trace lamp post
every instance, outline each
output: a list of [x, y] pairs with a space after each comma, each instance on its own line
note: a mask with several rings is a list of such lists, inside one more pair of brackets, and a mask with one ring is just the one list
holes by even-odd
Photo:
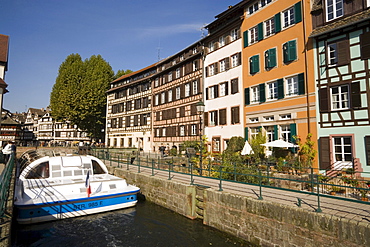
[[200, 158], [199, 156], [200, 164], [200, 174], [202, 177], [202, 163], [203, 159], [202, 155], [203, 149], [202, 132], [202, 120], [203, 114], [205, 110], [205, 106], [202, 100], [197, 103], [197, 112], [199, 116], [199, 122], [200, 120], [199, 129], [200, 147]]

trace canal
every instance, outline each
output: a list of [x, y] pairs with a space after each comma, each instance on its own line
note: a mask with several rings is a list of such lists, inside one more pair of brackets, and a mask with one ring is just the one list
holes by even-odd
[[191, 220], [162, 207], [146, 201], [138, 202], [137, 207], [99, 214], [31, 225], [21, 225], [13, 224], [13, 242], [12, 246], [16, 247], [31, 246], [36, 246], [40, 247], [45, 246], [51, 247], [64, 246], [119, 246], [130, 247], [153, 246], [170, 247], [174, 246], [183, 247], [195, 247], [210, 246], [217, 247], [240, 246], [253, 246], [246, 242], [207, 226], [203, 225], [201, 221], [197, 220]]

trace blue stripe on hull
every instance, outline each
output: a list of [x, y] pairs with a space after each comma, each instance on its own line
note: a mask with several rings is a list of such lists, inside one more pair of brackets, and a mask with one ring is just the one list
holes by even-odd
[[131, 204], [137, 201], [137, 194], [135, 193], [129, 194], [125, 193], [125, 194], [116, 195], [112, 196], [105, 196], [93, 197], [76, 200], [52, 203], [46, 203], [34, 205], [17, 205], [18, 215], [18, 220], [23, 221], [21, 220], [33, 219], [37, 223], [37, 218], [42, 217], [46, 217], [50, 216], [50, 220], [64, 218], [63, 215], [67, 213], [72, 214], [76, 216], [86, 215], [85, 210], [93, 209], [102, 208], [101, 211], [104, 211], [103, 207], [113, 206], [120, 204]]

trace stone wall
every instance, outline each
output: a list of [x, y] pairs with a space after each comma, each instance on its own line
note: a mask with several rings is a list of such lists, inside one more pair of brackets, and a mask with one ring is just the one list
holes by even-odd
[[129, 183], [139, 186], [143, 195], [148, 200], [190, 218], [203, 218], [203, 223], [210, 226], [238, 237], [258, 246], [335, 246], [339, 247], [358, 246], [370, 246], [370, 224], [364, 224], [321, 213], [309, 212], [305, 210], [229, 193], [208, 188], [199, 188], [194, 185], [183, 184], [170, 180], [120, 169], [115, 169], [115, 175], [126, 178]]

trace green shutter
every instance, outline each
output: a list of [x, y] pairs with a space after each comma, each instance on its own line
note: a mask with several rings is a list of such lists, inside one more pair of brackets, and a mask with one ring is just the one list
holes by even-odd
[[299, 75], [298, 73], [298, 94], [301, 95], [305, 94], [305, 88], [304, 77], [304, 73], [300, 73]]
[[249, 105], [250, 103], [250, 89], [249, 88], [245, 88], [244, 90], [245, 104], [245, 105]]
[[288, 63], [289, 62], [288, 55], [288, 43], [284, 43], [283, 46], [283, 61], [284, 63]]
[[284, 98], [284, 80], [282, 79], [278, 79], [277, 81], [278, 95], [278, 99], [280, 99]]
[[294, 40], [288, 42], [288, 56], [289, 61], [293, 61], [296, 60], [297, 56], [296, 47], [296, 41]]
[[263, 39], [264, 36], [263, 31], [263, 23], [262, 22], [258, 24], [258, 41], [264, 40]]
[[274, 133], [273, 140], [278, 140], [279, 139], [278, 136], [278, 125], [274, 125], [273, 128], [274, 126]]
[[261, 84], [259, 84], [260, 101], [260, 103], [262, 103], [266, 101], [265, 90], [265, 84], [263, 83]]
[[245, 127], [244, 134], [245, 135], [244, 138], [246, 142], [248, 139], [248, 127]]
[[269, 62], [270, 68], [272, 68], [276, 66], [277, 65], [276, 58], [276, 48], [271, 48], [273, 49], [269, 49]]
[[244, 31], [243, 34], [244, 44], [244, 48], [248, 46], [248, 31]]
[[259, 55], [254, 55], [256, 56], [252, 56], [250, 59], [250, 72], [251, 74], [255, 74], [255, 73], [259, 72]]
[[290, 124], [291, 139], [290, 142], [295, 144], [296, 143], [296, 139], [293, 137], [297, 136], [297, 133], [296, 124]]
[[301, 1], [300, 1], [298, 2], [294, 5], [295, 24], [296, 23], [298, 23], [302, 21], [302, 14], [301, 5]]
[[281, 31], [281, 23], [280, 12], [278, 13], [274, 16], [275, 28], [275, 32], [277, 33]]

